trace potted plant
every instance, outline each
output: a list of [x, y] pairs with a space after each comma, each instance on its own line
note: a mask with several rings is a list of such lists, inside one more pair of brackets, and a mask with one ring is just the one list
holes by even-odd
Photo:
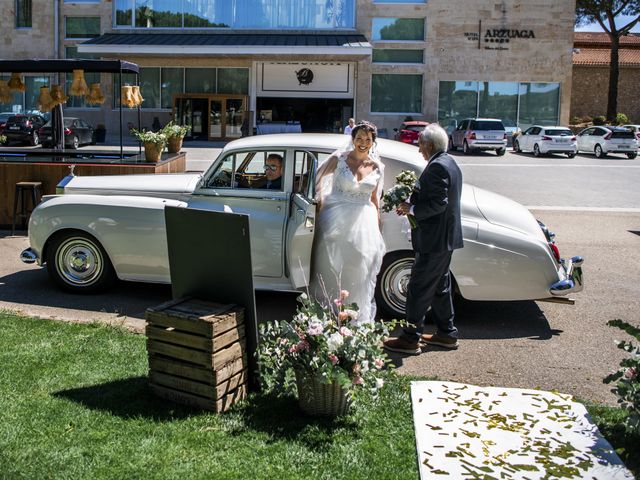
[[100, 123], [101, 124], [98, 124], [95, 130], [95, 139], [96, 143], [104, 143], [106, 139], [106, 128], [104, 124]]
[[165, 134], [160, 132], [146, 131], [141, 132], [133, 128], [130, 133], [138, 140], [143, 143], [145, 150], [145, 160], [153, 162], [157, 162], [160, 160], [162, 152], [167, 144], [167, 138]]
[[381, 370], [389, 361], [382, 349], [382, 341], [388, 334], [388, 328], [381, 323], [357, 323], [358, 309], [356, 304], [345, 304], [349, 293], [343, 289], [339, 299], [334, 300], [333, 305], [323, 305], [303, 292], [298, 299], [299, 306], [292, 320], [270, 322], [260, 325], [260, 343], [258, 349], [259, 376], [264, 390], [282, 393], [291, 392], [297, 389], [300, 407], [306, 414], [324, 416], [336, 416], [344, 414], [356, 402], [359, 393], [368, 390], [375, 394], [384, 385]]
[[168, 143], [168, 153], [175, 153], [179, 152], [182, 147], [182, 143], [185, 136], [190, 130], [192, 128], [190, 126], [180, 125], [175, 124], [173, 120], [166, 125], [159, 131], [166, 135]]

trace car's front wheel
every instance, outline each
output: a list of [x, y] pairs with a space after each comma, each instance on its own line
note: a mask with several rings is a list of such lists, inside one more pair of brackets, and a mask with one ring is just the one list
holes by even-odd
[[637, 153], [627, 153], [627, 157], [630, 159], [635, 159], [637, 157]]
[[471, 154], [471, 150], [466, 140], [463, 142], [463, 152], [465, 155], [469, 155]]
[[576, 153], [574, 152], [570, 152], [566, 154], [569, 159], [570, 157], [570, 159], [575, 157], [576, 155]]
[[502, 156], [505, 155], [506, 151], [506, 148], [501, 148], [503, 149], [498, 149], [497, 148], [496, 153], [498, 156]]
[[404, 318], [406, 304], [407, 290], [415, 255], [413, 251], [398, 251], [389, 253], [385, 257], [378, 278], [375, 293], [375, 297], [377, 305], [381, 312], [386, 316], [394, 318]]
[[115, 281], [115, 273], [111, 262], [104, 249], [96, 239], [87, 233], [78, 231], [68, 231], [59, 234], [51, 240], [50, 244], [47, 248], [46, 259], [48, 272], [53, 281], [62, 289], [74, 293], [93, 293], [105, 289]]
[[603, 150], [601, 146], [598, 144], [597, 144], [594, 149], [595, 156], [598, 158], [604, 158], [606, 155]]
[[513, 144], [513, 151], [516, 153], [520, 153], [521, 151], [519, 143], [516, 139]]

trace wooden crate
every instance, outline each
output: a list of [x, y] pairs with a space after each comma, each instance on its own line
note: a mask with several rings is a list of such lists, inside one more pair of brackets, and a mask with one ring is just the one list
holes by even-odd
[[149, 364], [149, 378], [152, 391], [159, 396], [176, 402], [220, 412], [227, 410], [233, 403], [246, 397], [248, 376], [245, 338], [244, 309], [232, 304], [218, 304], [192, 298], [186, 298], [168, 302], [156, 307], [149, 308], [146, 312], [147, 325], [146, 329]]

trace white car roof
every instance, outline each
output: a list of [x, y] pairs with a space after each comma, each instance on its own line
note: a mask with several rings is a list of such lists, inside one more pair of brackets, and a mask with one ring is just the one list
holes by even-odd
[[570, 130], [570, 128], [566, 126], [549, 126], [537, 125], [533, 125], [531, 128], [537, 127], [545, 129], [565, 129]]

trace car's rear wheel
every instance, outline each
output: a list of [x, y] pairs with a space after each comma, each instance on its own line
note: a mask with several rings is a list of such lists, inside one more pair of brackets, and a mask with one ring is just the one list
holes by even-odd
[[570, 152], [566, 154], [568, 158], [574, 158], [576, 155], [576, 153], [574, 152]]
[[521, 151], [519, 143], [516, 139], [513, 144], [513, 151], [517, 153], [520, 153]]
[[533, 150], [534, 156], [539, 157], [541, 156], [541, 151], [540, 153], [539, 145], [538, 144], [534, 144]]
[[595, 156], [598, 158], [602, 158], [606, 157], [606, 155], [603, 150], [601, 146], [598, 144], [597, 144], [594, 149]]
[[375, 297], [377, 306], [384, 315], [393, 318], [404, 318], [405, 314], [407, 290], [415, 255], [413, 251], [397, 251], [389, 253], [385, 257], [378, 278], [375, 293]]
[[463, 152], [465, 155], [469, 155], [471, 154], [471, 150], [466, 140], [463, 142]]
[[637, 157], [637, 153], [627, 153], [627, 157], [630, 159], [635, 159]]
[[506, 148], [501, 148], [503, 149], [498, 149], [497, 148], [496, 153], [498, 156], [502, 156], [505, 155], [506, 151]]
[[454, 144], [453, 141], [452, 137], [449, 137], [449, 143], [448, 150], [451, 151], [456, 151], [457, 149]]
[[30, 141], [30, 142], [32, 146], [36, 146], [40, 144], [40, 139], [38, 134], [35, 130], [32, 134]]
[[72, 140], [71, 147], [73, 149], [78, 149], [80, 143], [78, 137], [76, 136], [74, 136]]
[[74, 293], [93, 293], [105, 289], [115, 281], [115, 272], [109, 258], [104, 249], [97, 240], [87, 233], [78, 231], [68, 231], [59, 234], [51, 240], [51, 244], [47, 247], [46, 260], [48, 272], [53, 281], [62, 289]]

